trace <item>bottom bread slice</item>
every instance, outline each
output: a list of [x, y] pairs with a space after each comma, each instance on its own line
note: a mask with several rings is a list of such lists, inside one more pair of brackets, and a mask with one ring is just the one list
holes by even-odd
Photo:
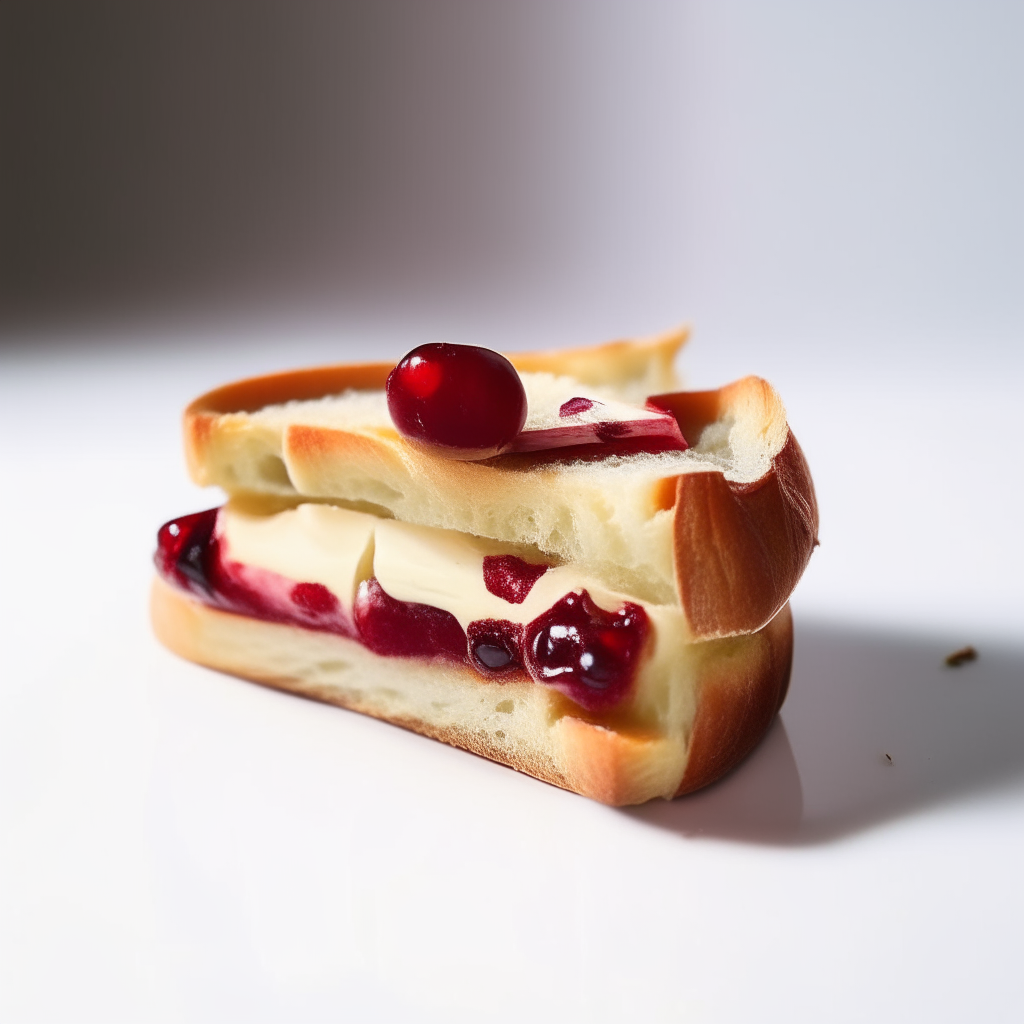
[[613, 806], [639, 804], [655, 797], [670, 798], [699, 789], [726, 774], [750, 753], [767, 730], [785, 697], [792, 659], [792, 620], [788, 604], [758, 633], [688, 645], [673, 673], [672, 685], [678, 692], [662, 719], [640, 723], [591, 716], [551, 688], [532, 682], [500, 683], [483, 679], [469, 668], [437, 661], [377, 656], [356, 641], [338, 635], [257, 620], [211, 608], [156, 577], [152, 588], [151, 609], [155, 632], [165, 646], [188, 660], [269, 686], [364, 713], [483, 756], [557, 786]]

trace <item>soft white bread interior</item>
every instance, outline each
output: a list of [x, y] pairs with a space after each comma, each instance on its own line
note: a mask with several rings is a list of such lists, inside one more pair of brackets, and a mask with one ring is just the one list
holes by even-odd
[[612, 805], [632, 804], [693, 791], [721, 776], [750, 753], [771, 722], [786, 695], [792, 651], [792, 627], [788, 604], [766, 627], [752, 635], [680, 646], [673, 650], [672, 665], [657, 657], [644, 664], [638, 690], [663, 693], [665, 705], [647, 720], [629, 715], [597, 719], [554, 690], [531, 682], [496, 682], [483, 679], [469, 668], [424, 659], [380, 657], [346, 637], [253, 619], [213, 609], [157, 578], [152, 591], [152, 618], [157, 636], [169, 649], [192, 661], [274, 687], [365, 713], [495, 760], [550, 783]]

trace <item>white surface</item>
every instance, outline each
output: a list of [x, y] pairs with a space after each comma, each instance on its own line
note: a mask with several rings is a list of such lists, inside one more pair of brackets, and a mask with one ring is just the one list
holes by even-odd
[[[625, 811], [604, 808], [471, 756], [347, 712], [281, 695], [183, 663], [158, 647], [147, 629], [146, 598], [154, 531], [162, 520], [215, 503], [186, 482], [177, 433], [179, 408], [203, 387], [259, 368], [408, 348], [422, 337], [351, 340], [309, 338], [234, 349], [225, 342], [167, 340], [157, 348], [4, 355], [0, 375], [3, 681], [0, 685], [0, 1019], [12, 1021], [588, 1020], [709, 1021], [1019, 1020], [1024, 1008], [1016, 974], [1024, 896], [1019, 881], [1024, 845], [1024, 559], [1019, 538], [1021, 425], [1013, 414], [1020, 358], [1000, 374], [962, 366], [956, 387], [893, 361], [887, 378], [778, 352], [777, 378], [813, 467], [822, 507], [822, 542], [795, 601], [798, 634], [794, 683], [780, 721], [752, 759], [721, 785], [690, 799]], [[692, 352], [699, 385], [732, 375], [744, 352], [700, 350]], [[978, 645], [982, 659], [955, 672], [941, 667], [942, 655], [968, 641]]]

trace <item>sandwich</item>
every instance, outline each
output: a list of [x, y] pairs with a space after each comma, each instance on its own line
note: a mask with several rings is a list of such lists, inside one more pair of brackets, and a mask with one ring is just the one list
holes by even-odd
[[170, 521], [159, 530], [151, 608], [156, 635], [172, 651], [202, 665], [392, 722], [607, 804], [624, 805], [687, 794], [720, 778], [746, 757], [769, 728], [787, 692], [794, 639], [788, 601], [817, 542], [818, 515], [811, 475], [775, 390], [753, 376], [714, 391], [680, 391], [673, 364], [686, 332], [677, 333], [566, 351], [501, 355], [475, 346], [423, 345], [399, 362], [341, 365], [274, 374], [229, 384], [197, 398], [184, 413], [185, 450], [192, 479], [227, 493], [223, 506]]

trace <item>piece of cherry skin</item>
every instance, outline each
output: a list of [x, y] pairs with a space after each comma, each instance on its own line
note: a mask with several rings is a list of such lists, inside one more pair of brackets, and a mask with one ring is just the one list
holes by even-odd
[[516, 370], [504, 356], [483, 347], [436, 343], [419, 346], [404, 357], [389, 375], [386, 387], [388, 409], [395, 426], [402, 435], [451, 459], [476, 460], [492, 457], [502, 451], [522, 430], [527, 414], [526, 392]]
[[546, 564], [533, 564], [512, 555], [488, 555], [483, 557], [483, 578], [486, 589], [492, 594], [512, 604], [522, 604], [537, 581], [550, 567]]
[[559, 416], [564, 418], [580, 414], [591, 409], [595, 403], [593, 400], [583, 397], [574, 397], [569, 399], [560, 406], [559, 411]]

